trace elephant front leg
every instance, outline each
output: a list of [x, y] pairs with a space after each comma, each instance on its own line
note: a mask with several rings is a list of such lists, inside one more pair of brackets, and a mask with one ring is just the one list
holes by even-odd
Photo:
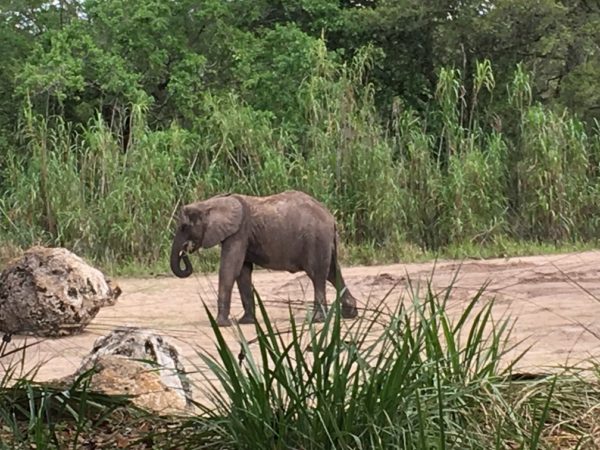
[[253, 264], [251, 263], [245, 262], [239, 275], [236, 281], [239, 290], [244, 312], [243, 316], [237, 321], [241, 324], [251, 324], [255, 322], [255, 309], [251, 276], [253, 268]]
[[231, 302], [231, 296], [234, 282], [240, 274], [243, 262], [244, 248], [240, 242], [229, 242], [225, 241], [222, 245], [221, 254], [221, 261], [219, 273], [218, 302], [218, 311], [216, 321], [219, 326], [230, 326], [231, 322], [229, 318]]
[[234, 276], [229, 273], [224, 273], [223, 269], [221, 269], [219, 275], [219, 282], [217, 306], [218, 309], [216, 321], [218, 326], [223, 327], [230, 326], [231, 322], [229, 318], [231, 298], [231, 294], [234, 282]]

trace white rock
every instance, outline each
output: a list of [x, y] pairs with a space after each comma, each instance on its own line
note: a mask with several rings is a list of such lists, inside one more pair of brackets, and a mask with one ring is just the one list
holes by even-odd
[[101, 307], [113, 305], [121, 292], [118, 286], [113, 287], [103, 273], [89, 265], [76, 255], [63, 248], [34, 247], [25, 252], [23, 256], [10, 262], [0, 275], [0, 331], [9, 334], [32, 334], [38, 336], [63, 336], [81, 332], [97, 314]]
[[193, 410], [191, 386], [187, 377], [177, 348], [153, 331], [130, 327], [119, 327], [107, 335], [96, 340], [93, 348], [89, 355], [85, 357], [80, 368], [73, 376], [78, 376], [89, 370], [95, 369], [89, 384], [92, 390], [114, 395], [127, 394], [134, 396], [132, 401], [140, 407], [162, 413], [179, 413]]

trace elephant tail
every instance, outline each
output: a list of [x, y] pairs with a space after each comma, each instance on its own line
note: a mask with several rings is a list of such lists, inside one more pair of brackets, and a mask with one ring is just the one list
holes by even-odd
[[333, 245], [333, 249], [332, 258], [336, 258], [337, 260], [337, 254], [338, 240], [339, 238], [337, 228], [337, 226], [334, 222], [334, 226]]
[[338, 243], [339, 237], [336, 224], [334, 222], [333, 244], [331, 257], [330, 268], [330, 279], [336, 279], [340, 273], [338, 258]]

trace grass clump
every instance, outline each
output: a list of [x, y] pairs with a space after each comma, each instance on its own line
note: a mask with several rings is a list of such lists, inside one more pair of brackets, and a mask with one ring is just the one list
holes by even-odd
[[[223, 448], [354, 448], [459, 448], [463, 449], [516, 448], [551, 448], [555, 439], [572, 440], [577, 432], [580, 439], [589, 438], [593, 430], [573, 429], [578, 417], [600, 401], [600, 391], [596, 383], [562, 376], [534, 376], [523, 382], [513, 369], [520, 356], [508, 361], [511, 323], [508, 319], [496, 321], [492, 318], [493, 303], [483, 299], [483, 289], [471, 298], [453, 321], [447, 313], [451, 288], [442, 293], [434, 293], [430, 284], [422, 293], [412, 290], [408, 299], [390, 312], [376, 308], [365, 312], [365, 318], [350, 323], [340, 320], [339, 301], [334, 304], [323, 324], [297, 324], [292, 320], [289, 330], [276, 330], [259, 298], [261, 321], [256, 324], [256, 337], [250, 341], [240, 336], [241, 351], [237, 355], [227, 344], [222, 333], [210, 315], [218, 354], [201, 353], [210, 370], [207, 378], [210, 407], [205, 404], [203, 418], [218, 424], [218, 445]], [[573, 398], [576, 386], [585, 386], [586, 398]]]
[[81, 436], [93, 428], [99, 428], [119, 409], [129, 408], [133, 414], [135, 408], [128, 401], [127, 397], [109, 396], [88, 391], [90, 372], [77, 377], [70, 386], [54, 386], [35, 383], [36, 369], [26, 373], [22, 371], [21, 362], [25, 361], [27, 352], [35, 343], [25, 343], [15, 348], [10, 347], [11, 336], [5, 334], [0, 344], [0, 367], [3, 372], [0, 381], [0, 448], [63, 448], [67, 446], [75, 448], [82, 442]]

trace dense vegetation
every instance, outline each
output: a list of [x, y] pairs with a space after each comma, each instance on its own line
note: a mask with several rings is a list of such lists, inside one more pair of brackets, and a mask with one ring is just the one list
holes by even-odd
[[295, 0], [269, 1], [113, 0], [1, 1], [0, 16], [0, 248], [26, 247], [37, 242], [67, 247], [98, 262], [164, 262], [178, 205], [224, 191], [266, 194], [289, 188], [305, 190], [325, 202], [336, 213], [347, 249], [367, 259], [401, 259], [406, 253], [465, 248], [501, 247], [507, 243], [581, 244], [598, 238], [600, 229], [600, 7], [585, 0], [424, 0]]

